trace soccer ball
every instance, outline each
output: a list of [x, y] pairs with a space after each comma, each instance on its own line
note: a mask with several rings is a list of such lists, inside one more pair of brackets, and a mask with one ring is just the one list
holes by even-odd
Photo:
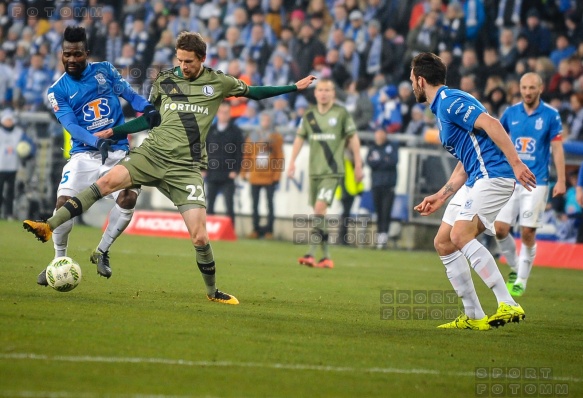
[[54, 289], [61, 292], [67, 292], [76, 288], [81, 281], [82, 275], [80, 266], [71, 257], [58, 257], [53, 259], [46, 269], [46, 278], [49, 285]]

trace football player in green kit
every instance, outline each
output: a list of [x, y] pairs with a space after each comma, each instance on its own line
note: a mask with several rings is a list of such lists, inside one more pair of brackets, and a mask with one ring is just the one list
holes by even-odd
[[[354, 173], [356, 181], [360, 182], [363, 178], [362, 163], [360, 152], [360, 142], [353, 119], [345, 108], [335, 103], [335, 87], [333, 81], [326, 79], [321, 79], [316, 84], [314, 93], [317, 104], [307, 110], [301, 120], [293, 146], [287, 176], [293, 178], [295, 171], [295, 162], [305, 140], [309, 140], [310, 149], [309, 164], [310, 187], [309, 202], [314, 209], [313, 226], [310, 238], [310, 247], [308, 253], [299, 259], [299, 263], [310, 267], [329, 268], [334, 267], [328, 248], [328, 233], [326, 215], [327, 209], [331, 204], [338, 185], [344, 176], [344, 151], [347, 146], [352, 151], [354, 160]], [[314, 259], [314, 254], [320, 243], [323, 251], [323, 257], [317, 264]]]
[[[220, 104], [226, 97], [233, 96], [259, 100], [299, 90], [304, 90], [315, 80], [315, 76], [307, 76], [291, 86], [249, 86], [240, 80], [204, 66], [207, 46], [200, 34], [192, 32], [182, 32], [176, 39], [176, 57], [180, 66], [161, 72], [154, 82], [149, 100], [159, 111], [162, 116], [161, 124], [151, 130], [148, 137], [139, 147], [132, 150], [126, 158], [88, 188], [71, 198], [50, 218], [45, 222], [26, 220], [22, 226], [44, 242], [49, 239], [54, 229], [68, 220], [83, 213], [100, 198], [120, 189], [143, 185], [154, 186], [172, 201], [181, 213], [196, 251], [196, 260], [206, 286], [208, 300], [229, 304], [239, 304], [238, 298], [217, 290], [215, 282], [215, 263], [206, 228], [206, 206], [201, 169], [205, 169], [207, 165], [205, 142], [207, 134]], [[102, 139], [115, 139], [116, 134], [124, 133], [128, 134], [148, 129], [148, 124], [143, 116], [123, 125], [98, 133]]]

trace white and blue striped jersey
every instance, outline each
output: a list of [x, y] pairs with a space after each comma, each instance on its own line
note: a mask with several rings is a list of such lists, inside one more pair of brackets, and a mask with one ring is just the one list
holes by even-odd
[[555, 139], [560, 139], [562, 131], [562, 124], [558, 111], [541, 100], [539, 105], [530, 116], [525, 111], [523, 102], [518, 103], [506, 109], [501, 118], [501, 123], [510, 136], [511, 140], [514, 144], [520, 158], [529, 168], [534, 174], [536, 178], [537, 184], [547, 185], [549, 177], [549, 169], [551, 149], [551, 141]]
[[436, 117], [440, 140], [444, 148], [461, 162], [468, 176], [466, 185], [472, 187], [477, 180], [483, 178], [515, 178], [511, 167], [502, 151], [483, 130], [474, 129], [474, 124], [479, 115], [487, 111], [483, 105], [471, 95], [457, 89], [450, 89], [446, 86], [442, 86], [438, 91], [430, 107]]
[[[48, 100], [58, 120], [67, 130], [71, 134], [72, 142], [70, 153], [89, 151], [97, 151], [95, 147], [97, 139], [93, 134], [100, 131], [120, 125], [125, 122], [119, 97], [121, 96], [130, 103], [134, 110], [140, 112], [149, 104], [146, 99], [137, 94], [123, 78], [111, 63], [106, 62], [89, 63], [79, 79], [75, 79], [65, 72], [48, 90]], [[126, 136], [120, 139], [116, 137], [116, 141], [112, 146], [112, 150], [129, 150], [129, 144]]]

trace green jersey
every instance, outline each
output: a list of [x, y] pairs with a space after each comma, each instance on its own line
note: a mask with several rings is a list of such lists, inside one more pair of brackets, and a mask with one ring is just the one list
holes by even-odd
[[206, 138], [219, 106], [225, 97], [236, 96], [245, 96], [249, 90], [247, 84], [240, 80], [203, 66], [203, 71], [200, 76], [192, 80], [184, 78], [179, 67], [160, 72], [153, 84], [150, 95], [149, 100], [161, 113], [162, 123], [151, 130], [149, 135], [140, 146], [145, 149], [157, 155], [171, 163], [207, 168]]
[[310, 141], [309, 170], [310, 177], [340, 177], [344, 175], [344, 151], [347, 138], [351, 137], [356, 132], [356, 127], [352, 118], [344, 107], [335, 104], [324, 114], [320, 114], [316, 106], [310, 107], [303, 116], [298, 131], [298, 135]]

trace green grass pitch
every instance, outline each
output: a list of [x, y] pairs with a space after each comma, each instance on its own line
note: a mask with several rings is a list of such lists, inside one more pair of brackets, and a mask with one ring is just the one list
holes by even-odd
[[[239, 307], [208, 302], [190, 242], [181, 240], [123, 235], [113, 247], [111, 258], [114, 275], [108, 280], [98, 276], [88, 258], [101, 236], [99, 229], [77, 226], [70, 237], [69, 255], [80, 263], [84, 277], [78, 288], [68, 294], [36, 286], [36, 276], [53, 256], [52, 242], [40, 244], [16, 222], [0, 222], [0, 397], [457, 397], [494, 396], [494, 383], [508, 389], [512, 382], [523, 388], [553, 388], [551, 396], [583, 397], [583, 271], [534, 267], [526, 295], [519, 300], [526, 312], [526, 321], [485, 332], [435, 329], [441, 320], [381, 319], [382, 310], [393, 306], [381, 303], [381, 292], [446, 291], [451, 289], [436, 253], [429, 252], [382, 251], [332, 247], [336, 269], [309, 269], [295, 263], [307, 248], [284, 242], [247, 241], [213, 242], [219, 288], [239, 298]], [[476, 276], [474, 280], [485, 311], [490, 314], [496, 309], [495, 297]], [[521, 370], [518, 380], [482, 378], [479, 371]]]

